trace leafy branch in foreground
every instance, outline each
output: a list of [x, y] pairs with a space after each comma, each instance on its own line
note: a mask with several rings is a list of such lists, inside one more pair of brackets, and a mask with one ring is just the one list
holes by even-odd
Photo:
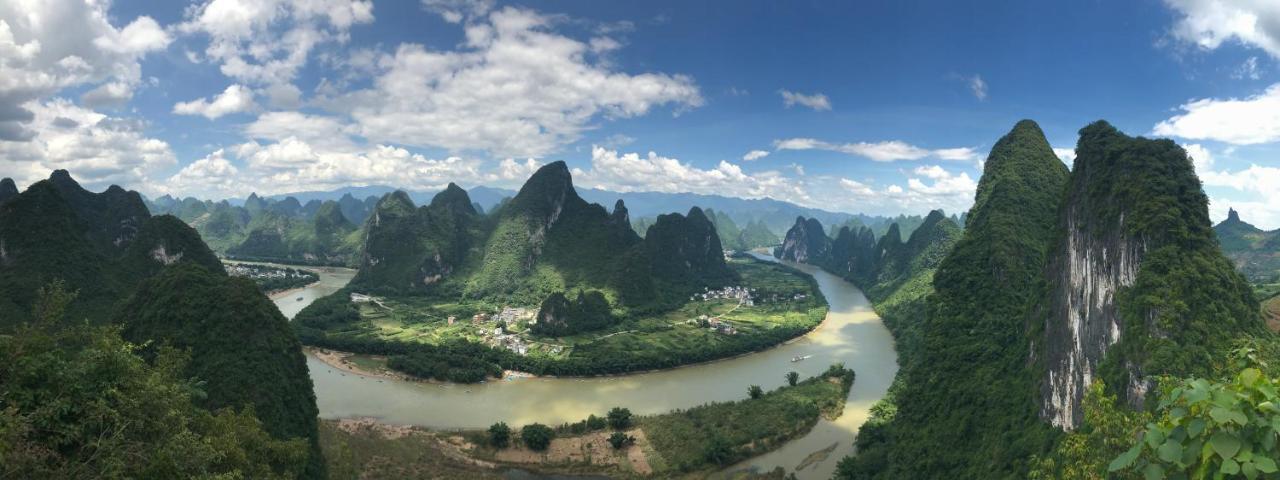
[[1141, 471], [1146, 479], [1179, 478], [1200, 479], [1242, 475], [1248, 478], [1274, 478], [1278, 471], [1277, 460], [1280, 456], [1277, 441], [1280, 437], [1280, 396], [1278, 389], [1280, 378], [1270, 378], [1255, 366], [1242, 368], [1230, 381], [1216, 382], [1200, 378], [1191, 378], [1176, 382], [1162, 394], [1157, 410], [1157, 420], [1146, 425], [1139, 442], [1111, 462], [1108, 471]]

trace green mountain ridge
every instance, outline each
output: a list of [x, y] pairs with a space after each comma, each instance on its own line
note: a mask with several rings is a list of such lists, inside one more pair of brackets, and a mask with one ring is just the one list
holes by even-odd
[[[248, 280], [229, 277], [195, 230], [171, 215], [151, 217], [139, 194], [113, 186], [98, 194], [83, 189], [64, 171], [58, 171], [0, 206], [0, 331], [35, 328], [58, 339], [65, 331], [104, 328], [85, 335], [103, 335], [96, 341], [111, 345], [116, 326], [134, 344], [147, 346], [143, 354], [154, 362], [168, 362], [160, 347], [191, 348], [191, 356], [180, 374], [203, 383], [202, 389], [190, 392], [193, 401], [211, 411], [231, 406], [279, 440], [300, 439], [311, 443], [310, 454], [298, 458], [299, 464], [284, 458], [237, 458], [236, 462], [258, 463], [302, 472], [304, 478], [324, 478], [325, 473], [317, 442], [315, 399], [298, 340], [275, 306]], [[51, 285], [64, 285], [71, 300], [54, 315], [48, 315], [46, 300], [39, 293]], [[128, 431], [131, 425], [114, 425], [111, 418], [78, 419]], [[56, 387], [34, 382], [20, 385], [37, 391]], [[79, 411], [71, 407], [60, 419], [74, 419]], [[107, 375], [113, 365], [103, 364], [97, 375]], [[62, 324], [49, 324], [47, 318], [56, 316]], [[153, 365], [164, 371], [169, 365]]]
[[587, 203], [576, 194], [569, 171], [563, 162], [553, 162], [536, 171], [515, 196], [485, 216], [475, 210], [465, 190], [453, 185], [435, 196], [428, 206], [416, 207], [406, 193], [397, 191], [381, 198], [366, 226], [362, 264], [351, 288], [382, 294], [415, 295], [446, 299], [466, 299], [531, 306], [542, 305], [551, 294], [599, 290], [614, 308], [646, 311], [687, 296], [693, 289], [731, 279], [713, 222], [696, 206], [687, 215], [671, 214], [660, 216], [644, 239], [634, 233], [626, 206], [619, 200], [611, 214], [598, 204]]
[[[1074, 167], [1070, 172], [1060, 163], [1035, 123], [1023, 120], [992, 148], [961, 238], [940, 263], [917, 317], [904, 328], [891, 313], [884, 318], [897, 337], [903, 366], [893, 388], [858, 435], [858, 455], [841, 462], [837, 478], [1026, 478], [1031, 470], [1054, 477], [1064, 475], [1059, 466], [1079, 465], [1058, 448], [1065, 437], [1056, 427], [1092, 431], [1087, 422], [1081, 427], [1080, 403], [1091, 379], [1101, 380], [1131, 408], [1149, 408], [1154, 376], [1162, 374], [1212, 376], [1236, 341], [1266, 336], [1250, 289], [1220, 253], [1209, 225], [1206, 200], [1186, 153], [1171, 141], [1128, 137], [1101, 121], [1082, 128]], [[1094, 451], [1102, 468], [1121, 451]], [[880, 312], [897, 307], [869, 293]], [[1102, 478], [1108, 472], [1091, 470], [1088, 478]]]

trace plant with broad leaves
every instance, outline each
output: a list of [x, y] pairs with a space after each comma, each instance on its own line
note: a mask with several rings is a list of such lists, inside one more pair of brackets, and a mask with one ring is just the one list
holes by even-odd
[[1280, 378], [1270, 378], [1257, 368], [1249, 367], [1240, 370], [1231, 381], [1215, 382], [1198, 378], [1182, 380], [1167, 388], [1160, 400], [1155, 422], [1148, 423], [1137, 444], [1113, 460], [1107, 469], [1111, 472], [1129, 471], [1140, 472], [1146, 479], [1180, 478], [1199, 479], [1241, 476], [1248, 478], [1278, 478], [1280, 427]]

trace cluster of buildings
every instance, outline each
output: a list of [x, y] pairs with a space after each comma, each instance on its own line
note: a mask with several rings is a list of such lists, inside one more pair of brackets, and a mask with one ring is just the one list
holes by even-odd
[[235, 263], [225, 263], [224, 267], [229, 275], [239, 277], [244, 277], [252, 279], [278, 279], [305, 278], [313, 274], [302, 270], [287, 268], [277, 268], [259, 265], [255, 265]]
[[[505, 307], [496, 314], [478, 313], [472, 316], [472, 324], [479, 326], [488, 323], [492, 323], [493, 327], [483, 326], [476, 331], [480, 336], [493, 346], [506, 349], [523, 356], [528, 354], [529, 347], [523, 338], [519, 335], [505, 332], [501, 325], [511, 325], [523, 320], [527, 321], [531, 324], [536, 322], [536, 316], [534, 312], [525, 308]], [[450, 317], [451, 326], [456, 317]]]
[[741, 304], [745, 306], [754, 306], [754, 289], [750, 289], [742, 286], [729, 286], [718, 290], [711, 290], [704, 287], [704, 292], [691, 296], [690, 301], [696, 301], [700, 300], [704, 301], [718, 299], [736, 299]]
[[736, 335], [738, 332], [734, 326], [728, 322], [720, 319], [717, 317], [709, 317], [706, 315], [701, 315], [698, 319], [700, 323], [705, 322], [709, 329], [718, 333], [729, 335]]
[[536, 323], [535, 313], [531, 309], [511, 307], [504, 307], [501, 311], [495, 314], [483, 313], [478, 313], [472, 316], [472, 325], [478, 325], [491, 322], [504, 323], [510, 325], [522, 320], [528, 321], [529, 324]]

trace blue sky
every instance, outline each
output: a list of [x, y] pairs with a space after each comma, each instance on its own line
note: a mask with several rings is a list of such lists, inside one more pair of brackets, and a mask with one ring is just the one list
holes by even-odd
[[516, 187], [538, 165], [558, 159], [570, 163], [578, 184], [618, 190], [699, 192], [745, 197], [767, 196], [832, 210], [884, 214], [968, 209], [987, 149], [1020, 118], [1035, 119], [1069, 165], [1078, 128], [1102, 118], [1131, 134], [1174, 138], [1194, 156], [1217, 220], [1232, 206], [1261, 227], [1280, 228], [1280, 3], [1264, 0], [795, 2], [515, 2], [444, 0], [217, 0], [192, 2], [19, 0], [0, 5], [0, 65], [13, 74], [0, 81], [0, 173], [27, 184], [65, 167], [93, 189], [116, 183], [153, 195], [166, 193], [211, 198], [377, 184], [427, 190], [448, 183]]

